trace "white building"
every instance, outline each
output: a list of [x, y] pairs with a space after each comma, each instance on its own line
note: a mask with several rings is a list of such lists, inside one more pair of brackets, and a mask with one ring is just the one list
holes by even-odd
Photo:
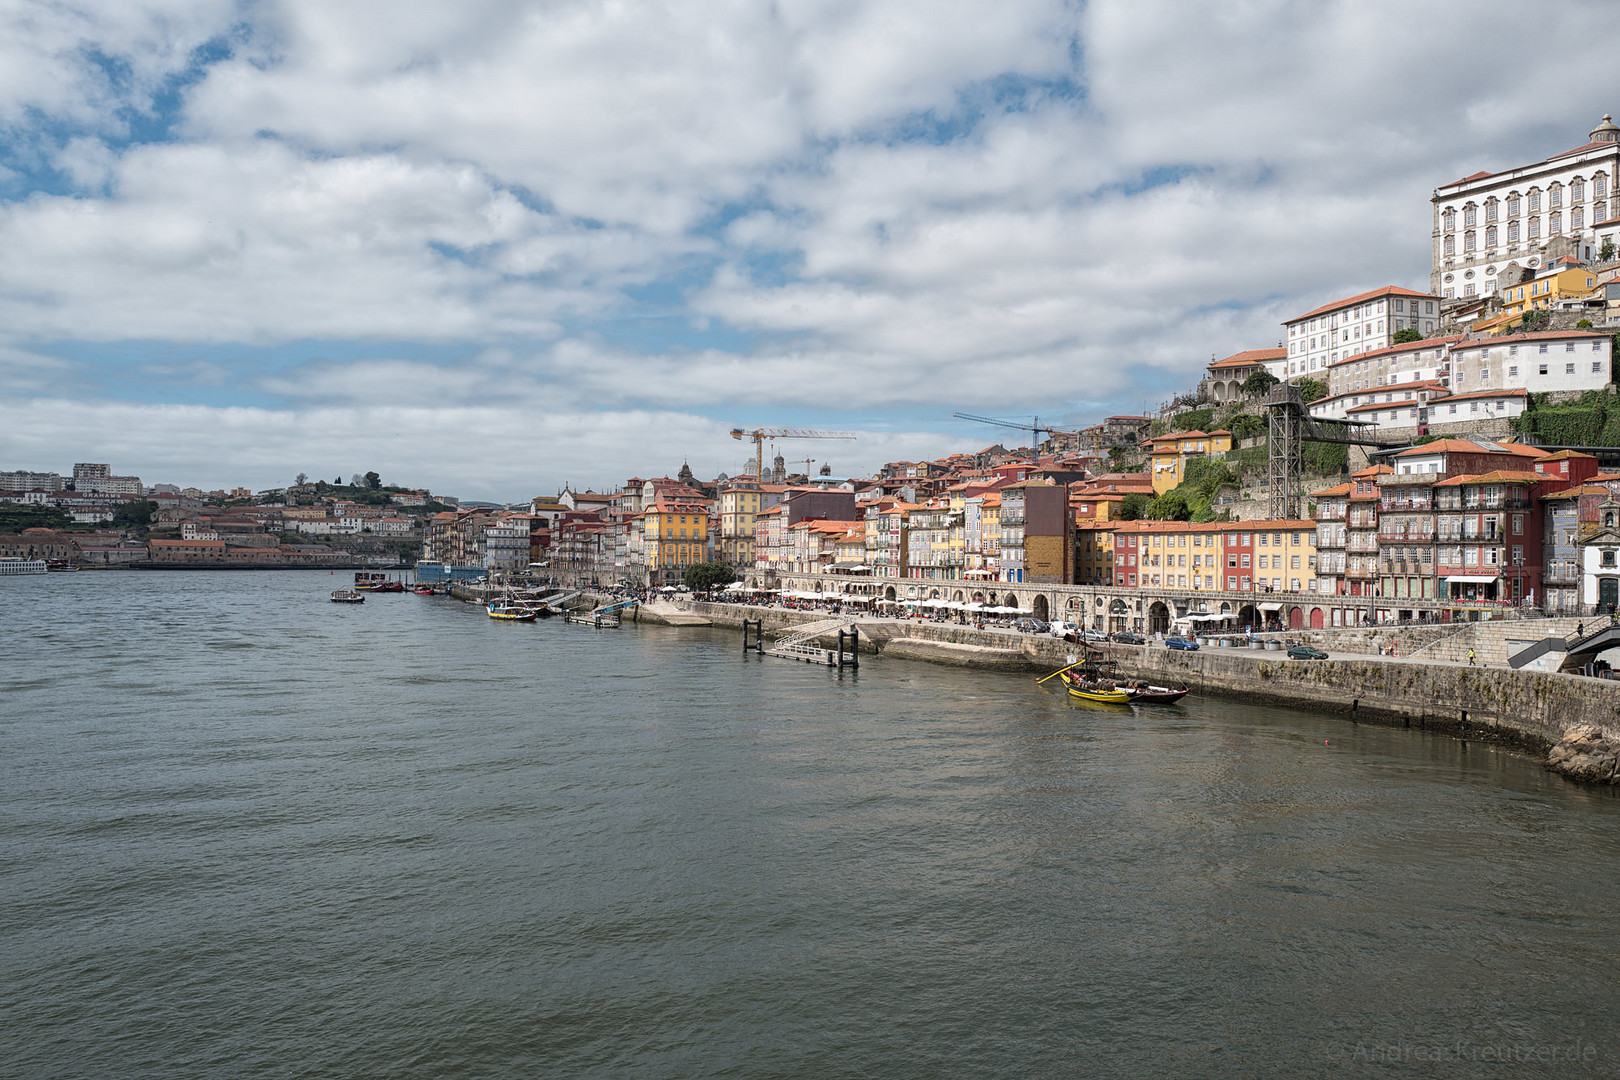
[[1563, 253], [1590, 260], [1597, 230], [1607, 223], [1612, 234], [1611, 189], [1620, 170], [1620, 130], [1606, 114], [1585, 144], [1533, 164], [1499, 172], [1481, 171], [1435, 189], [1431, 201], [1433, 212], [1431, 291], [1447, 298], [1465, 298], [1497, 292], [1496, 274], [1511, 261], [1534, 269]]
[[[1330, 367], [1328, 374], [1329, 395], [1309, 405], [1312, 416], [1331, 419], [1374, 419], [1387, 426], [1390, 412], [1445, 401], [1445, 409], [1430, 409], [1430, 415], [1413, 421], [1439, 423], [1476, 419], [1485, 411], [1501, 419], [1522, 413], [1526, 393], [1580, 392], [1605, 388], [1612, 379], [1611, 337], [1596, 331], [1564, 330], [1471, 339], [1452, 337], [1410, 343], [1358, 357], [1353, 356]], [[1399, 426], [1412, 426], [1403, 412]]]
[[1286, 377], [1307, 376], [1332, 366], [1345, 358], [1390, 347], [1397, 332], [1412, 328], [1425, 338], [1433, 334], [1439, 323], [1439, 297], [1394, 286], [1388, 286], [1325, 304], [1284, 323], [1287, 358]]

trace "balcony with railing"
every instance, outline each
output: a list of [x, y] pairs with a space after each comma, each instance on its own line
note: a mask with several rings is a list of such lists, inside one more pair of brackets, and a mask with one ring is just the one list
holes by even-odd
[[1435, 538], [1437, 532], [1433, 523], [1420, 521], [1394, 522], [1386, 521], [1381, 523], [1377, 535], [1378, 540], [1382, 542], [1428, 542]]
[[1350, 534], [1345, 540], [1345, 550], [1351, 552], [1375, 554], [1378, 550], [1378, 537], [1373, 534]]
[[1380, 499], [1380, 512], [1414, 511], [1425, 512], [1432, 511], [1434, 507], [1433, 500], [1427, 497], [1417, 498], [1405, 497], [1396, 491], [1386, 491]]
[[1559, 560], [1548, 564], [1544, 569], [1542, 579], [1546, 586], [1575, 586], [1580, 584], [1581, 578], [1581, 573], [1578, 565], [1570, 561]]

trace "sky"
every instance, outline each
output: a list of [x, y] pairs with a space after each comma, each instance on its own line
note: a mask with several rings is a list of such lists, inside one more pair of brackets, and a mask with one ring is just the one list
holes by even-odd
[[858, 476], [886, 462], [1027, 441], [1023, 433], [952, 418], [955, 412], [1076, 425], [1145, 410], [1193, 387], [1210, 358], [1277, 344], [1283, 318], [1382, 284], [1427, 287], [1432, 188], [1475, 171], [1523, 165], [1581, 144], [1603, 113], [1620, 112], [1620, 67], [1576, 61], [1596, 42], [1620, 40], [1620, 6], [1603, 0], [1543, 6], [1527, 21], [1523, 4], [1146, 0], [846, 0], [733, 3], [249, 0], [12, 0], [0, 5], [0, 468], [67, 472], [75, 461], [106, 462], [149, 483], [262, 488], [376, 470], [387, 481], [502, 502], [654, 475], [739, 473], [753, 453], [729, 428], [792, 427], [856, 432], [857, 440], [781, 442], [782, 455]]

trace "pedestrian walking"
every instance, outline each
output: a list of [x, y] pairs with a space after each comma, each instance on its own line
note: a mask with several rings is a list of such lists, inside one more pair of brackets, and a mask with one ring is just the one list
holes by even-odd
[[1475, 665], [1475, 649], [1470, 648], [1468, 652], [1468, 663], [1471, 667]]
[[1576, 637], [1579, 638], [1584, 636], [1584, 622], [1578, 621], [1576, 629]]

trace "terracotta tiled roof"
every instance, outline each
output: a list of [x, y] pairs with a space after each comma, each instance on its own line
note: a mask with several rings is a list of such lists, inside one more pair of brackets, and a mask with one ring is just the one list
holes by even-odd
[[1208, 365], [1209, 370], [1228, 367], [1237, 367], [1257, 365], [1266, 361], [1286, 358], [1287, 352], [1285, 348], [1274, 348], [1272, 349], [1256, 349], [1241, 351], [1221, 360]]
[[1432, 348], [1462, 340], [1462, 334], [1399, 344], [1348, 356], [1329, 365], [1331, 367], [1341, 366], [1347, 363], [1371, 359], [1376, 359], [1402, 353]]
[[1438, 300], [1439, 298], [1429, 294], [1394, 286], [1387, 286], [1325, 304], [1292, 319], [1286, 320], [1285, 325], [1295, 323], [1322, 313], [1357, 304], [1380, 297], [1411, 297]]
[[1543, 474], [1532, 472], [1499, 470], [1483, 474], [1458, 476], [1437, 482], [1434, 486], [1459, 486], [1478, 483], [1526, 483], [1531, 484], [1547, 482], [1548, 478]]

